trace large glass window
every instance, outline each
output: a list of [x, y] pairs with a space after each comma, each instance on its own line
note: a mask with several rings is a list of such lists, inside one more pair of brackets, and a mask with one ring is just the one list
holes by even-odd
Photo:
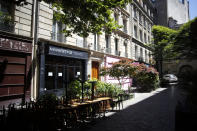
[[82, 68], [82, 62], [81, 60], [73, 59], [63, 58], [48, 56], [46, 57], [45, 72], [45, 89], [48, 90], [57, 89], [66, 88], [66, 85], [67, 87], [69, 83], [77, 78], [83, 79], [82, 78], [83, 71]]

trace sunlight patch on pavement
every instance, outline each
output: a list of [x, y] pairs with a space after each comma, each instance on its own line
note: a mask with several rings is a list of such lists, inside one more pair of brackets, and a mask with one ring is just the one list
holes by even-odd
[[[120, 111], [125, 109], [132, 105], [136, 104], [146, 99], [148, 99], [148, 98], [160, 93], [168, 89], [166, 88], [160, 88], [156, 89], [156, 90], [149, 93], [134, 93], [134, 97], [132, 99], [124, 101], [123, 104], [123, 109], [120, 110]], [[117, 113], [115, 112], [110, 112], [106, 113], [107, 118], [109, 116], [111, 116]]]

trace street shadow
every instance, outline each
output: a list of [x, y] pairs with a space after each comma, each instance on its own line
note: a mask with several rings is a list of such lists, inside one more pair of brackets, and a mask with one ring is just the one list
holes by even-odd
[[71, 129], [74, 131], [79, 131], [83, 130], [88, 131], [102, 131], [100, 130], [107, 131], [158, 131], [174, 131], [175, 127], [175, 112], [176, 98], [175, 94], [174, 87], [171, 88], [167, 88], [164, 90], [160, 92], [158, 92], [154, 95], [142, 101], [135, 104], [131, 105], [117, 113], [114, 114], [101, 120], [95, 120], [97, 121], [92, 124], [88, 124], [90, 125], [86, 127], [81, 129]]

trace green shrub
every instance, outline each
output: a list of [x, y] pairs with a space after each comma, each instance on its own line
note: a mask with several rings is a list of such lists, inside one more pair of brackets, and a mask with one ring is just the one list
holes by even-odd
[[41, 106], [42, 108], [49, 109], [55, 109], [55, 108], [58, 104], [58, 99], [56, 95], [55, 94], [47, 93], [42, 95], [38, 98], [37, 103], [37, 104]]
[[68, 99], [76, 99], [81, 97], [82, 91], [81, 83], [77, 80], [75, 80], [71, 82], [70, 83], [67, 90]]

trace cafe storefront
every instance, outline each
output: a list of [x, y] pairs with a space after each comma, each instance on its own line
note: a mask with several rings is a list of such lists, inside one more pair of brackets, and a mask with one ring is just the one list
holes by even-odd
[[39, 86], [40, 86], [39, 92], [40, 94], [47, 93], [52, 93], [58, 96], [66, 95], [68, 86], [70, 82], [76, 79], [81, 81], [82, 82], [86, 81], [87, 79], [87, 67], [88, 57], [88, 52], [66, 47], [59, 46], [51, 44], [48, 42], [47, 44], [43, 42], [40, 46], [40, 82]]

